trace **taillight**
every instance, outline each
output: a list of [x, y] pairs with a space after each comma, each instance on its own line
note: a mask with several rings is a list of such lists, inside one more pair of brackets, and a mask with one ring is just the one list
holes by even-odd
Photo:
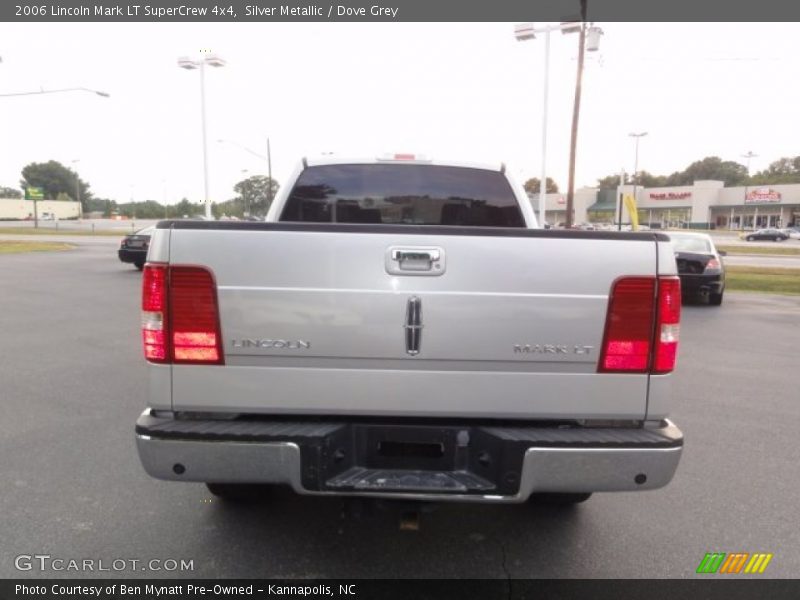
[[672, 371], [675, 367], [679, 337], [681, 302], [681, 292], [680, 281], [678, 277], [659, 277], [658, 282], [658, 307], [655, 334], [656, 338], [654, 344], [654, 362], [652, 373], [657, 374], [663, 374]]
[[223, 364], [216, 286], [212, 273], [202, 267], [147, 264], [144, 271], [143, 286], [142, 322], [145, 357], [152, 362], [169, 362], [181, 364]]
[[166, 321], [167, 305], [167, 265], [147, 264], [143, 271], [142, 298], [142, 333], [145, 358], [153, 362], [168, 362]]
[[603, 342], [598, 367], [598, 372], [645, 373], [667, 373], [674, 368], [677, 351], [681, 302], [680, 281], [677, 277], [623, 277], [614, 283], [610, 295]]
[[719, 260], [715, 258], [711, 258], [707, 263], [705, 267], [706, 270], [713, 269], [720, 269], [720, 262]]

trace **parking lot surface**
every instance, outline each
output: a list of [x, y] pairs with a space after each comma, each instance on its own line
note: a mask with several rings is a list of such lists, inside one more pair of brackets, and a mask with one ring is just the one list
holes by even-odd
[[[0, 256], [0, 392], [4, 413], [0, 423], [0, 450], [4, 490], [0, 498], [0, 577], [188, 576], [193, 577], [395, 577], [514, 578], [692, 577], [706, 552], [767, 552], [775, 554], [764, 576], [793, 578], [800, 570], [800, 529], [797, 524], [800, 471], [798, 376], [800, 298], [727, 293], [723, 307], [684, 306], [673, 416], [687, 438], [683, 457], [674, 481], [664, 489], [646, 493], [597, 494], [583, 505], [567, 510], [521, 506], [443, 505], [423, 515], [419, 532], [398, 531], [398, 508], [361, 506], [327, 498], [298, 497], [287, 492], [261, 503], [231, 508], [211, 498], [203, 485], [160, 482], [147, 477], [138, 462], [132, 427], [146, 400], [146, 371], [139, 342], [139, 271], [116, 260], [117, 239], [77, 241], [75, 251]], [[193, 570], [167, 572], [128, 567], [118, 572], [18, 571], [14, 558], [35, 553], [68, 559], [192, 561]]]

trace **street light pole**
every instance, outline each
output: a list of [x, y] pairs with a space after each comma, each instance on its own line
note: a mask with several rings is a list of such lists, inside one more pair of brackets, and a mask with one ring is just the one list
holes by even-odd
[[[638, 200], [637, 196], [638, 176], [638, 164], [639, 144], [640, 138], [646, 136], [649, 132], [640, 132], [638, 133], [629, 133], [629, 137], [635, 138], [635, 160], [633, 177], [634, 187], [633, 195], [634, 201]], [[621, 230], [622, 220], [622, 206], [620, 206], [620, 215], [619, 230]]]
[[272, 188], [271, 151], [269, 136], [266, 139], [267, 154], [265, 156], [241, 144], [232, 140], [222, 139], [217, 140], [218, 143], [230, 143], [247, 152], [267, 162], [268, 181], [267, 194], [268, 202], [267, 211], [273, 199]]
[[201, 109], [202, 131], [203, 159], [204, 198], [205, 200], [205, 216], [207, 220], [211, 220], [211, 210], [209, 193], [208, 174], [208, 162], [207, 139], [205, 90], [205, 61], [199, 61], [201, 96]]
[[[746, 205], [749, 183], [750, 158], [757, 157], [759, 156], [751, 151], [748, 151], [747, 154], [740, 155], [747, 159], [746, 167], [747, 171], [747, 178], [745, 183], [744, 198], [744, 202]], [[757, 229], [756, 221], [756, 217], [754, 215], [753, 222], [753, 230]]]
[[246, 174], [249, 172], [248, 169], [241, 169], [242, 176], [246, 179], [243, 180], [242, 192], [243, 202], [243, 215], [245, 219], [248, 219], [250, 215], [248, 204], [247, 191], [247, 181]]
[[[79, 213], [79, 219], [82, 219], [82, 207], [80, 195], [80, 180], [77, 171], [77, 167], [75, 171], [76, 195], [76, 199], [78, 203]], [[74, 159], [70, 162], [73, 164], [80, 162], [80, 159]]]
[[[524, 23], [515, 26], [515, 36], [518, 41], [524, 41], [535, 39], [537, 33], [545, 34], [544, 78], [543, 85], [542, 149], [542, 160], [538, 209], [539, 225], [543, 228], [546, 221], [545, 205], [547, 180], [546, 169], [547, 131], [549, 92], [549, 67], [550, 45], [550, 33], [554, 31], [560, 31], [564, 34], [581, 32], [581, 55], [583, 54], [585, 25], [574, 22], [564, 22], [557, 25], [546, 25], [536, 28], [533, 23]], [[601, 28], [593, 27], [588, 30], [594, 35], [588, 50], [593, 51], [598, 50], [599, 36], [603, 34]], [[571, 224], [571, 199], [568, 193], [567, 222]], [[579, 105], [579, 90], [577, 90], [577, 97], [576, 112]], [[574, 163], [574, 148], [571, 153], [571, 163]], [[573, 137], [577, 136], [575, 124], [573, 130]], [[582, 71], [582, 59], [580, 68]], [[578, 84], [580, 87], [580, 78]]]
[[267, 152], [268, 174], [268, 203], [267, 210], [271, 209], [272, 197], [272, 181], [271, 158], [270, 140], [267, 136]]
[[204, 183], [205, 219], [212, 220], [209, 192], [208, 177], [208, 159], [207, 144], [206, 121], [205, 77], [205, 64], [215, 67], [224, 67], [225, 61], [216, 55], [210, 54], [198, 60], [193, 60], [186, 57], [180, 57], [178, 60], [178, 67], [189, 70], [200, 69], [201, 105], [202, 139], [203, 149], [203, 175]]

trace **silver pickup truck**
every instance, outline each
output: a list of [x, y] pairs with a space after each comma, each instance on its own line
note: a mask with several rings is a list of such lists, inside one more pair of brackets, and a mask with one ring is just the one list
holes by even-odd
[[667, 485], [676, 470], [683, 444], [682, 434], [667, 418], [678, 342], [681, 294], [672, 248], [665, 234], [539, 229], [526, 194], [502, 168], [430, 161], [406, 154], [381, 159], [345, 160], [330, 157], [303, 161], [273, 204], [265, 222], [162, 221], [154, 232], [143, 276], [142, 337], [149, 373], [149, 405], [136, 424], [137, 447], [146, 472], [159, 479], [207, 483], [213, 493], [228, 498], [253, 485], [288, 485], [298, 493], [508, 503], [537, 499], [568, 503], [584, 501], [592, 492], [648, 490]]

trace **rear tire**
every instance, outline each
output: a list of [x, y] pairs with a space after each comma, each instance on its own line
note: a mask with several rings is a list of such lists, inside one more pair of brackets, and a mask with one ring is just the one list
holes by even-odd
[[717, 293], [709, 293], [709, 304], [713, 306], [719, 306], [722, 304], [724, 291]]
[[137, 269], [141, 271], [142, 269], [143, 271], [144, 263], [142, 262], [135, 262], [134, 264]]
[[751, 236], [747, 236], [746, 239], [746, 241], [752, 241], [755, 239]]
[[206, 483], [207, 490], [215, 496], [227, 502], [240, 503], [254, 502], [263, 500], [268, 497], [271, 486], [264, 484], [235, 484], [213, 483]]
[[592, 493], [535, 493], [530, 495], [528, 502], [535, 505], [568, 506], [584, 502], [592, 496]]

